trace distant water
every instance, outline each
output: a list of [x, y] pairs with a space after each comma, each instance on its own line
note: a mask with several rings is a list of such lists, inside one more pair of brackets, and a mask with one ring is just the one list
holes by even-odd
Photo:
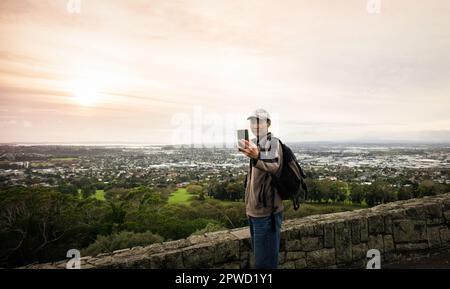
[[[450, 142], [410, 142], [400, 141], [396, 142], [392, 141], [380, 142], [366, 142], [354, 141], [356, 142], [348, 141], [308, 141], [296, 142], [298, 141], [290, 142], [286, 141], [285, 144], [292, 146], [298, 146], [306, 148], [312, 147], [313, 148], [324, 147], [322, 148], [328, 147], [354, 149], [365, 149], [370, 148], [374, 150], [382, 150], [394, 148], [401, 149], [424, 147], [430, 147], [450, 148]], [[206, 143], [202, 145], [188, 144], [151, 143], [103, 142], [81, 142], [77, 143], [57, 142], [16, 143], [10, 142], [12, 143], [0, 143], [0, 145], [23, 146], [87, 146], [110, 147], [125, 147], [134, 148], [157, 147], [171, 146], [178, 147], [182, 146], [191, 147], [197, 147], [201, 148], [203, 146], [206, 148], [234, 148], [236, 144], [235, 143], [213, 144], [208, 144]]]

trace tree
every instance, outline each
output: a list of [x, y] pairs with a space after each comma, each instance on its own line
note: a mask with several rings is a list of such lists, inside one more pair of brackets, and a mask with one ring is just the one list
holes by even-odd
[[347, 192], [347, 187], [348, 187], [346, 182], [339, 181], [335, 181], [334, 184], [336, 186], [337, 192], [337, 201], [342, 202], [346, 201], [348, 199]]
[[420, 182], [420, 183], [417, 190], [418, 194], [419, 197], [426, 196], [431, 196], [443, 193], [445, 189], [445, 187], [444, 186], [434, 182], [431, 180], [427, 179]]
[[234, 201], [244, 198], [244, 193], [245, 195], [244, 189], [241, 183], [235, 182], [231, 182], [226, 185], [226, 199]]
[[204, 192], [201, 192], [197, 198], [197, 200], [204, 201], [205, 200], [205, 196]]
[[130, 248], [138, 246], [146, 246], [155, 243], [159, 243], [165, 241], [162, 237], [149, 231], [141, 233], [130, 232], [126, 231], [122, 231], [122, 232], [104, 236], [102, 235], [97, 236], [96, 241], [81, 251], [82, 255], [94, 256], [101, 253], [108, 253], [117, 250], [126, 248]]
[[208, 195], [216, 199], [223, 200], [225, 200], [227, 196], [226, 190], [225, 188], [225, 184], [223, 183], [216, 182], [212, 182], [210, 186], [208, 188]]
[[108, 216], [111, 223], [120, 229], [121, 225], [124, 223], [125, 217], [127, 213], [125, 209], [124, 208], [124, 203], [122, 202], [111, 202], [110, 205], [111, 210], [109, 216]]
[[81, 187], [81, 191], [83, 198], [88, 198], [96, 193], [96, 187], [92, 184], [85, 184]]
[[398, 199], [401, 200], [405, 200], [413, 198], [414, 196], [413, 188], [410, 186], [403, 186], [399, 189], [398, 194]]
[[319, 193], [323, 200], [326, 202], [332, 201], [336, 201], [339, 195], [339, 191], [338, 187], [336, 183], [328, 179], [326, 179], [318, 181], [318, 187]]
[[355, 203], [359, 204], [365, 199], [366, 193], [365, 195], [366, 187], [366, 186], [357, 183], [353, 183], [351, 186], [351, 192], [350, 197], [352, 202]]
[[75, 185], [69, 184], [63, 184], [59, 186], [58, 187], [58, 191], [64, 194], [68, 194], [73, 196], [77, 196], [78, 195], [78, 191]]
[[46, 261], [56, 256], [63, 256], [68, 247], [73, 245], [78, 246], [80, 243], [80, 239], [72, 237], [82, 228], [82, 219], [79, 212], [83, 209], [79, 207], [78, 199], [70, 195], [63, 194], [47, 188], [12, 188], [1, 193], [0, 198], [0, 257], [2, 266], [17, 266], [29, 263], [35, 261]]
[[318, 181], [315, 180], [311, 178], [307, 178], [306, 181], [306, 182], [308, 189], [308, 200], [320, 202], [322, 200], [323, 196], [321, 193], [321, 191], [318, 186]]
[[384, 181], [377, 180], [369, 186], [369, 189], [366, 195], [366, 201], [369, 206], [373, 206], [379, 204], [394, 201], [397, 199], [397, 196], [390, 184]]
[[202, 191], [203, 193], [203, 187], [200, 185], [195, 184], [191, 184], [186, 187], [187, 192], [191, 193], [189, 194], [193, 194], [197, 195], [201, 193]]

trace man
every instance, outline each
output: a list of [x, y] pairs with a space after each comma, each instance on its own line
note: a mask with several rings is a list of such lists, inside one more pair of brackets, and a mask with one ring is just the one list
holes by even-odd
[[268, 130], [271, 124], [270, 115], [265, 109], [257, 109], [249, 118], [251, 130], [256, 137], [250, 141], [244, 140], [239, 140], [239, 148], [241, 152], [250, 158], [250, 164], [247, 177], [245, 183], [245, 194], [246, 212], [250, 228], [252, 249], [255, 257], [255, 269], [276, 269], [278, 265], [278, 255], [280, 243], [280, 230], [282, 222], [283, 206], [281, 198], [272, 184], [272, 175], [278, 174], [281, 168], [282, 154], [281, 146], [279, 140], [273, 136]]

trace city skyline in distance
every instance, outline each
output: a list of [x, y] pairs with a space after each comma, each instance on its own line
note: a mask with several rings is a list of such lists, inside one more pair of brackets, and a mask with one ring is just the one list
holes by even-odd
[[[186, 147], [207, 148], [234, 148], [235, 143], [231, 142], [225, 143], [186, 143], [174, 144], [168, 143], [130, 142], [122, 141], [124, 142], [113, 141], [109, 142], [81, 141], [76, 142], [1, 142], [0, 145], [23, 146], [84, 146], [127, 147], [168, 147], [172, 146], [177, 147], [183, 146]], [[375, 145], [405, 145], [409, 146], [420, 145], [439, 145], [450, 146], [450, 141], [431, 141], [409, 140], [400, 140], [385, 139], [381, 140], [350, 140], [334, 141], [330, 140], [312, 141], [288, 141], [287, 144], [308, 145], [316, 144], [321, 145], [338, 145], [347, 146], [368, 145], [366, 146]]]

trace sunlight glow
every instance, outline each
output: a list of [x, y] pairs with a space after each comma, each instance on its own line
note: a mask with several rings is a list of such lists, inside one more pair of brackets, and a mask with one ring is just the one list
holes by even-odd
[[75, 81], [72, 88], [71, 87], [71, 92], [73, 96], [76, 103], [82, 106], [93, 106], [97, 104], [103, 98], [98, 88], [93, 82], [87, 81], [81, 80], [83, 81]]

